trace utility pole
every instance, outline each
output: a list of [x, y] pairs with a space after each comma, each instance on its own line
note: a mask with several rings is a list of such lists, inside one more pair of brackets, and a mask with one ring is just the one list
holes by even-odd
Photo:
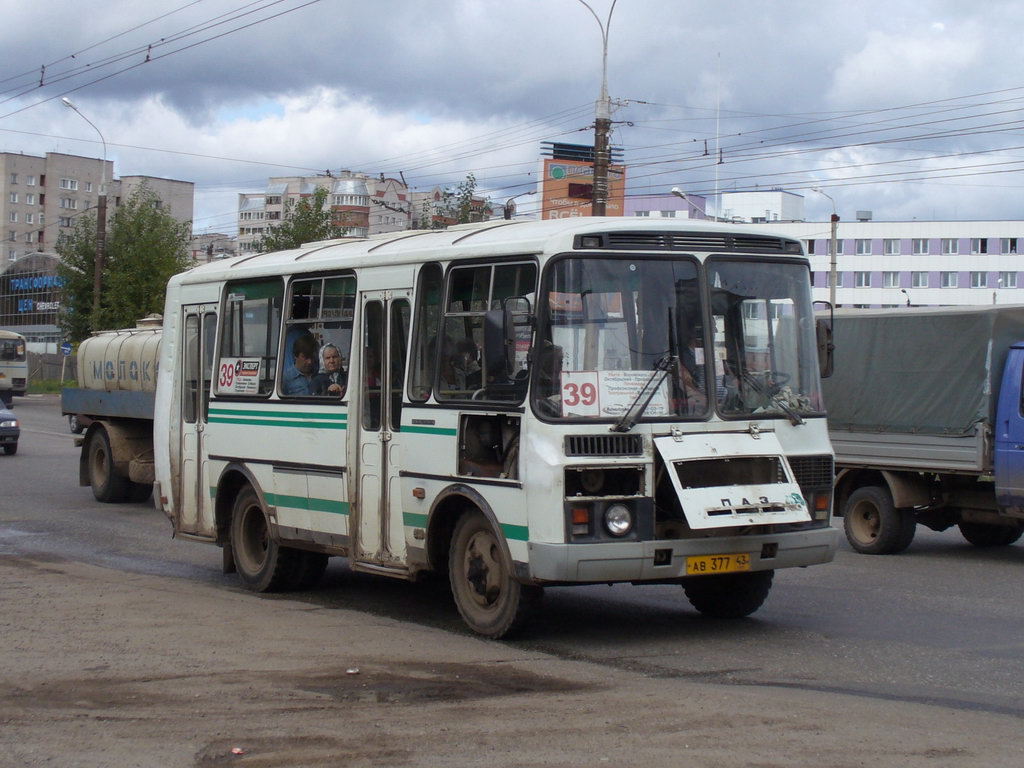
[[833, 212], [831, 216], [830, 262], [830, 303], [834, 308], [836, 305], [837, 267], [837, 229], [840, 218], [838, 214]]
[[69, 108], [73, 110], [95, 130], [100, 138], [103, 149], [103, 156], [101, 162], [101, 180], [97, 202], [97, 224], [93, 284], [93, 315], [94, 323], [99, 314], [102, 285], [102, 273], [105, 254], [107, 198], [106, 193], [106, 144], [102, 133], [68, 98], [62, 97], [61, 101]]
[[617, 0], [613, 0], [606, 21], [602, 21], [585, 0], [578, 0], [593, 15], [601, 30], [603, 47], [601, 92], [596, 108], [593, 175], [593, 192], [591, 208], [591, 216], [605, 216], [608, 196], [608, 174], [610, 162], [609, 137], [611, 122], [611, 106], [607, 88], [607, 60], [608, 36], [611, 19]]

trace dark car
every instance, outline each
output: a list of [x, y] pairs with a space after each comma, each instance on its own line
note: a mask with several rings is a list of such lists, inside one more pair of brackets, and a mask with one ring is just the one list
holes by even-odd
[[12, 455], [17, 452], [18, 442], [20, 435], [20, 429], [19, 422], [13, 411], [0, 406], [0, 444], [7, 455]]

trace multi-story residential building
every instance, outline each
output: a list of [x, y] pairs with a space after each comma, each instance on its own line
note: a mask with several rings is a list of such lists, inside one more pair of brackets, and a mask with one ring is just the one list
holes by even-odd
[[194, 185], [190, 182], [144, 176], [130, 176], [114, 179], [112, 161], [58, 153], [48, 153], [44, 156], [9, 153], [0, 153], [0, 221], [4, 226], [1, 237], [0, 264], [8, 263], [31, 253], [53, 253], [60, 231], [69, 232], [77, 216], [95, 208], [103, 180], [107, 183], [108, 216], [112, 214], [121, 200], [144, 182], [157, 194], [163, 206], [179, 221], [192, 222]]
[[[431, 190], [411, 192], [412, 219], [411, 228], [424, 229], [446, 227], [459, 223], [454, 211], [453, 191], [434, 186]], [[481, 196], [472, 196], [469, 221], [476, 222], [488, 220], [495, 213], [488, 200]]]
[[251, 251], [267, 230], [282, 221], [290, 206], [296, 205], [300, 199], [311, 197], [319, 187], [327, 191], [327, 202], [336, 225], [346, 228], [346, 236], [361, 237], [370, 234], [408, 229], [410, 225], [410, 206], [408, 189], [404, 183], [396, 179], [345, 171], [336, 176], [284, 177], [271, 177], [262, 193], [239, 193], [238, 226], [238, 247], [240, 251]]
[[703, 219], [707, 218], [706, 209], [706, 199], [701, 195], [649, 194], [632, 194], [625, 198], [625, 215], [652, 218], [666, 218]]

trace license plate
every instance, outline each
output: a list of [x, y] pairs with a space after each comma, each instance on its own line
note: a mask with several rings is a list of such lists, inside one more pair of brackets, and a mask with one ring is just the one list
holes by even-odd
[[686, 575], [707, 575], [723, 573], [749, 571], [751, 566], [750, 555], [746, 553], [738, 553], [734, 554], [725, 554], [688, 557], [686, 561]]

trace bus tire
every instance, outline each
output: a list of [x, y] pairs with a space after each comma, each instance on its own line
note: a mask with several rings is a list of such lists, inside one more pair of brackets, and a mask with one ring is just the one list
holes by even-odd
[[297, 550], [282, 546], [272, 538], [266, 513], [255, 490], [246, 484], [240, 490], [234, 501], [231, 522], [231, 549], [237, 574], [246, 588], [256, 592], [277, 591], [291, 586], [296, 569]]
[[966, 522], [960, 522], [958, 526], [962, 535], [968, 542], [977, 547], [987, 547], [1008, 546], [1019, 540], [1024, 532], [1024, 527], [989, 525]]
[[734, 619], [748, 616], [758, 610], [767, 598], [771, 588], [774, 574], [773, 570], [691, 577], [683, 580], [682, 586], [691, 605], [704, 616], [711, 618]]
[[484, 515], [477, 511], [463, 513], [454, 528], [449, 556], [449, 575], [452, 594], [459, 612], [467, 626], [478, 634], [494, 639], [505, 637], [521, 629], [528, 621], [539, 605], [543, 593], [540, 587], [520, 584], [513, 576], [502, 551], [498, 536]]
[[130, 485], [128, 493], [130, 501], [136, 503], [143, 503], [149, 500], [154, 486], [150, 483], [138, 483], [130, 480]]
[[100, 425], [89, 436], [87, 449], [87, 467], [89, 482], [96, 500], [105, 503], [122, 503], [128, 498], [130, 481], [116, 471], [114, 464], [109, 438], [105, 429]]
[[892, 497], [887, 488], [876, 486], [866, 486], [856, 489], [849, 497], [844, 508], [844, 530], [849, 544], [855, 551], [865, 554], [896, 554], [905, 550], [913, 540], [916, 528], [916, 520], [912, 512], [895, 508]]

